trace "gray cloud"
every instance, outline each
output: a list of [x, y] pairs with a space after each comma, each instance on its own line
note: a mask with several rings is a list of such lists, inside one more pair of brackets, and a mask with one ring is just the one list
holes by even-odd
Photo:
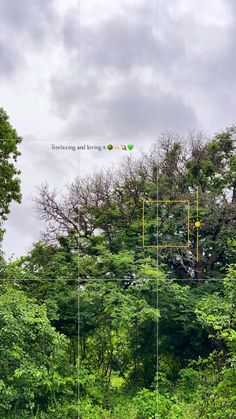
[[26, 63], [31, 50], [34, 48], [42, 48], [53, 37], [55, 37], [59, 22], [56, 9], [53, 1], [39, 0], [32, 1], [28, 0], [16, 1], [18, 0], [2, 0], [0, 7], [0, 24], [1, 28], [0, 41], [0, 76], [4, 77], [8, 77], [13, 75], [19, 71], [24, 63]]
[[[157, 89], [161, 98], [159, 102], [160, 123], [158, 128], [162, 129], [177, 130], [183, 131], [185, 125], [185, 132], [190, 128], [202, 129], [212, 132], [223, 129], [235, 121], [235, 95], [236, 81], [235, 77], [236, 67], [236, 59], [234, 54], [236, 30], [235, 13], [231, 13], [235, 7], [235, 2], [230, 1], [204, 2], [200, 1], [197, 6], [192, 0], [187, 4], [180, 0], [178, 9], [169, 3], [161, 1], [159, 17], [160, 24], [159, 31], [159, 74], [160, 84]], [[176, 114], [178, 118], [173, 117], [173, 97], [175, 102]]]
[[202, 128], [200, 124], [197, 120], [193, 109], [180, 100], [182, 99], [178, 97], [171, 96], [171, 94], [163, 94], [158, 103], [158, 129], [159, 133], [167, 131], [171, 131], [175, 132], [179, 134], [186, 134], [187, 130], [201, 129]]
[[127, 85], [123, 86], [117, 97], [109, 99], [106, 104], [107, 125], [112, 135], [116, 133], [121, 136], [130, 134], [139, 137], [145, 133], [154, 139], [157, 132], [157, 105], [156, 101], [157, 97], [155, 89], [152, 93], [148, 88], [130, 83]]
[[[65, 20], [63, 34], [64, 44], [68, 51], [69, 62], [63, 69], [63, 74], [53, 77], [50, 84], [51, 88], [54, 113], [63, 118], [67, 117], [67, 124], [65, 130], [65, 135], [90, 138], [94, 136], [106, 136], [117, 137], [125, 135], [131, 137], [156, 136], [156, 88], [155, 71], [157, 67], [157, 50], [153, 10], [152, 6], [142, 4], [131, 9], [124, 9], [124, 13], [113, 16], [94, 25], [84, 25], [80, 16], [81, 25], [79, 29], [73, 13], [69, 12]], [[146, 76], [141, 76], [142, 72], [150, 73]]]
[[23, 61], [21, 56], [17, 50], [11, 45], [6, 45], [0, 38], [0, 76], [3, 75], [9, 77], [13, 75], [16, 70], [16, 64], [21, 66], [23, 65]]
[[95, 68], [114, 67], [123, 71], [127, 71], [132, 67], [137, 65], [142, 66], [154, 66], [156, 63], [156, 41], [151, 27], [148, 21], [143, 21], [140, 15], [140, 21], [136, 22], [131, 22], [127, 19], [117, 18], [101, 24], [95, 28], [87, 28], [81, 29], [81, 38], [80, 55], [82, 65], [91, 66]]
[[20, 2], [17, 0], [6, 1], [8, 0], [2, 0], [0, 9], [1, 11], [1, 20], [5, 27], [9, 26], [13, 30], [18, 34], [23, 33], [30, 33], [31, 39], [36, 40], [41, 39], [45, 37], [45, 26], [50, 22], [51, 24], [55, 17], [55, 10], [52, 1], [44, 0], [37, 0], [32, 2], [31, 0], [23, 0]]
[[[63, 36], [70, 60], [67, 72], [51, 80], [52, 97], [55, 113], [68, 120], [64, 134], [90, 138], [101, 135], [118, 137], [122, 135], [142, 138], [155, 137], [157, 131], [170, 130], [184, 133], [190, 129], [215, 131], [234, 121], [234, 94], [236, 62], [233, 52], [235, 35], [234, 25], [231, 21], [220, 23], [221, 9], [223, 7], [222, 19], [227, 19], [231, 3], [225, 4], [218, 2], [218, 12], [215, 3], [203, 9], [203, 2], [199, 7], [199, 15], [195, 14], [193, 1], [189, 6], [180, 0], [179, 3], [181, 12], [171, 4], [163, 1], [159, 3], [159, 11], [158, 24], [159, 36], [158, 43], [155, 35], [156, 27], [156, 16], [149, 4], [134, 8], [131, 14], [118, 14], [95, 25], [80, 26], [80, 32], [73, 13], [69, 13], [65, 20]], [[146, 68], [153, 73], [148, 82], [136, 77], [134, 73], [142, 72]], [[155, 78], [157, 73], [160, 81], [158, 88]], [[156, 120], [157, 105], [159, 114], [158, 125]], [[156, 53], [158, 47], [158, 61]]]

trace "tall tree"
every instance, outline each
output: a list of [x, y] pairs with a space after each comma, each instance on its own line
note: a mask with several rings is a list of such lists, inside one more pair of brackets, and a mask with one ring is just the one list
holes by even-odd
[[0, 108], [0, 180], [1, 178], [0, 187], [0, 225], [6, 219], [9, 212], [10, 203], [13, 201], [20, 202], [21, 200], [20, 185], [20, 181], [19, 176], [20, 172], [17, 168], [15, 164], [17, 162], [17, 158], [20, 154], [18, 146], [22, 139], [17, 133], [10, 123], [9, 118], [7, 114], [3, 108]]
[[[118, 170], [99, 173], [92, 177], [84, 179], [77, 179], [72, 183], [68, 194], [60, 199], [46, 187], [42, 187], [37, 201], [40, 213], [47, 223], [48, 227], [47, 236], [56, 241], [62, 233], [66, 235], [73, 231], [80, 236], [81, 275], [83, 275], [83, 267], [91, 269], [85, 276], [92, 276], [91, 268], [97, 278], [97, 270], [101, 270], [99, 263], [102, 259], [102, 270], [109, 273], [110, 277], [116, 277], [117, 273], [112, 271], [110, 260], [114, 261], [117, 255], [123, 257], [125, 252], [129, 252], [129, 268], [131, 256], [137, 269], [147, 256], [156, 263], [156, 249], [142, 249], [142, 201], [172, 201], [185, 200], [190, 202], [189, 241], [187, 230], [187, 208], [184, 213], [181, 205], [158, 205], [158, 217], [156, 205], [151, 203], [145, 223], [145, 232], [148, 244], [154, 245], [161, 240], [163, 244], [180, 244], [188, 242], [188, 248], [158, 249], [159, 262], [164, 265], [164, 270], [170, 277], [178, 279], [204, 279], [216, 277], [224, 277], [226, 265], [235, 262], [234, 242], [236, 213], [235, 197], [236, 177], [236, 163], [235, 148], [236, 128], [232, 127], [206, 141], [200, 135], [188, 138], [187, 146], [178, 138], [168, 135], [161, 137], [159, 147], [155, 146], [148, 155], [143, 155], [138, 161], [128, 158]], [[200, 260], [196, 261], [196, 233], [195, 222], [197, 218], [195, 196], [198, 187], [199, 193], [199, 217], [203, 222], [203, 227], [200, 231]], [[136, 270], [128, 273], [131, 278], [136, 275]], [[125, 272], [122, 277], [127, 276]]]

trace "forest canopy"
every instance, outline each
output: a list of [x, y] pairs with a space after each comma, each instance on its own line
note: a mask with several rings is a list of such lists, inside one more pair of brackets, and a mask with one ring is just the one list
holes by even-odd
[[[64, 195], [58, 195], [52, 185], [40, 185], [34, 204], [37, 208], [38, 216], [45, 221], [45, 232], [39, 241], [33, 245], [29, 253], [14, 260], [7, 260], [2, 253], [0, 271], [0, 364], [0, 416], [6, 418], [91, 418], [231, 418], [235, 418], [236, 402], [235, 382], [236, 340], [235, 319], [236, 289], [235, 227], [236, 217], [236, 166], [235, 143], [236, 128], [232, 126], [208, 139], [200, 135], [189, 135], [187, 142], [175, 135], [163, 134], [149, 151], [136, 158], [127, 157], [118, 168], [99, 172], [92, 176], [74, 179]], [[0, 112], [0, 166], [1, 176], [0, 193], [1, 227], [2, 235], [11, 202], [21, 202], [20, 173], [17, 168], [20, 138], [12, 127], [3, 108]], [[156, 211], [156, 205], [151, 206], [145, 226], [146, 239], [154, 242], [159, 237], [167, 242], [189, 240], [187, 249], [142, 247], [142, 205], [143, 201], [190, 201], [190, 231], [189, 238], [182, 209], [178, 206]], [[202, 225], [199, 244], [200, 260], [196, 260], [196, 189], [199, 193], [199, 215]]]

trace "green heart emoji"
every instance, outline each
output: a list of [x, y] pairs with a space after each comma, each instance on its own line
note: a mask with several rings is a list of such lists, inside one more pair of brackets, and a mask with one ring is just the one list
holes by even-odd
[[127, 147], [130, 151], [134, 148], [134, 145], [132, 144], [128, 144]]

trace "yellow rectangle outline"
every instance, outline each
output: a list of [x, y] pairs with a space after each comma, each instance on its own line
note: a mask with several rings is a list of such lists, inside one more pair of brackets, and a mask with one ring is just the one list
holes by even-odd
[[[148, 248], [189, 248], [190, 244], [189, 245], [190, 237], [190, 201], [188, 200], [143, 200], [142, 203], [143, 203], [142, 208], [142, 239], [143, 247]], [[188, 237], [188, 244], [186, 245], [146, 245], [144, 244], [145, 240], [144, 238], [145, 234], [145, 225], [144, 208], [144, 204], [147, 203], [161, 203], [187, 203], [188, 205], [187, 225]]]

